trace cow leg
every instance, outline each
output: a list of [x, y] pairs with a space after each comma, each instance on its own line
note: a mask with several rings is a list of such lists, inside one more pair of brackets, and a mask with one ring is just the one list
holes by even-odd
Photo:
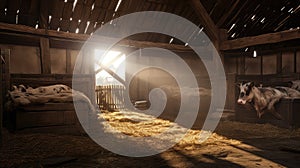
[[277, 103], [281, 98], [282, 97], [277, 97], [273, 99], [272, 99], [268, 105], [268, 109], [277, 119], [282, 120], [283, 119], [281, 115], [276, 111], [274, 107], [275, 103]]
[[265, 113], [265, 109], [264, 111], [265, 108], [261, 109], [261, 108], [258, 107], [260, 106], [255, 106], [255, 109], [257, 113], [258, 118], [262, 118], [260, 117]]
[[283, 120], [283, 117], [276, 111], [274, 107], [273, 106], [271, 110], [270, 108], [270, 111], [274, 117], [278, 119], [279, 120]]
[[260, 119], [265, 112], [266, 111], [257, 111], [258, 118]]

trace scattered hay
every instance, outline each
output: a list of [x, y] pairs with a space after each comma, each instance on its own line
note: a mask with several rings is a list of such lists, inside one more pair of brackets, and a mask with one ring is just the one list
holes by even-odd
[[[276, 127], [269, 124], [254, 124], [234, 122], [220, 122], [215, 133], [199, 130], [193, 130], [184, 128], [174, 123], [143, 114], [132, 112], [109, 112], [100, 114], [106, 121], [106, 131], [112, 133], [116, 130], [133, 137], [143, 137], [156, 136], [168, 142], [179, 141], [173, 148], [159, 155], [163, 159], [167, 160], [171, 167], [180, 167], [183, 163], [183, 167], [189, 167], [189, 162], [184, 163], [175, 157], [179, 157], [178, 153], [200, 160], [198, 164], [208, 167], [214, 167], [215, 163], [211, 163], [211, 156], [224, 159], [249, 167], [254, 166], [258, 161], [262, 167], [274, 163], [246, 151], [261, 152], [265, 152], [260, 147], [265, 147], [272, 150], [272, 154], [275, 151], [274, 146], [290, 147], [292, 141], [297, 144], [300, 137], [300, 130], [290, 130]], [[4, 131], [3, 138], [3, 145], [0, 149], [0, 167], [18, 167], [26, 165], [33, 162], [38, 163], [36, 167], [42, 167], [41, 162], [43, 159], [64, 157], [79, 158], [73, 163], [69, 163], [69, 167], [85, 167], [97, 167], [98, 164], [102, 167], [115, 167], [120, 165], [121, 162], [123, 166], [131, 167], [137, 166], [137, 164], [144, 164], [144, 167], [154, 167], [155, 163], [162, 164], [154, 161], [155, 157], [150, 157], [141, 162], [136, 161], [131, 163], [128, 157], [121, 157], [106, 150], [92, 141], [89, 137], [85, 136], [45, 134], [24, 134], [18, 133], [12, 134]], [[206, 134], [211, 136], [207, 140], [201, 143], [200, 134], [202, 133]], [[246, 139], [253, 139], [257, 141], [246, 141], [256, 143], [258, 146], [252, 146], [243, 142]], [[171, 128], [170, 132], [164, 136], [159, 136], [164, 132]], [[180, 141], [178, 139], [182, 133], [186, 133]], [[292, 145], [293, 149], [300, 149], [297, 145]], [[269, 137], [269, 140], [265, 141], [265, 137]], [[246, 162], [252, 159], [255, 162]], [[84, 159], [86, 165], [82, 166]], [[266, 151], [269, 157], [270, 152]], [[288, 159], [288, 155], [283, 158]], [[221, 165], [225, 162], [219, 162]]]

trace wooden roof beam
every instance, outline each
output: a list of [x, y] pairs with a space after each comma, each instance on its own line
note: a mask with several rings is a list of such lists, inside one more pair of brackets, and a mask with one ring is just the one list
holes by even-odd
[[[90, 35], [84, 34], [68, 33], [60, 31], [60, 32], [54, 30], [40, 29], [36, 29], [32, 27], [21, 25], [2, 23], [0, 21], [0, 31], [2, 30], [16, 32], [20, 34], [25, 34], [36, 35], [45, 37], [54, 38], [58, 40], [60, 39], [65, 40], [72, 42], [83, 42], [87, 41], [90, 37]], [[163, 43], [159, 43], [144, 41], [139, 41], [123, 39], [118, 44], [119, 46], [130, 47], [142, 48], [149, 47], [154, 47], [163, 48], [175, 51], [184, 52], [188, 51], [192, 51], [190, 48], [182, 45]], [[111, 37], [103, 37], [108, 39]], [[92, 41], [96, 43], [98, 41]]]
[[189, 0], [189, 2], [191, 6], [194, 10], [198, 17], [201, 23], [202, 23], [205, 30], [205, 31], [210, 39], [214, 44], [216, 44], [218, 43], [220, 38], [219, 37], [219, 30], [204, 7], [200, 1], [201, 0]]
[[231, 50], [238, 49], [251, 46], [266, 44], [275, 43], [291, 40], [300, 39], [300, 29], [292, 29], [294, 30], [289, 30], [273, 33], [265, 34], [256, 36], [246, 37], [236, 39], [232, 40], [228, 40], [221, 42], [220, 46], [220, 50]]

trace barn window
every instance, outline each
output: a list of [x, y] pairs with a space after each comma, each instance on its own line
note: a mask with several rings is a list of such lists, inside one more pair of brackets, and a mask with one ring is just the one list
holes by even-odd
[[124, 84], [125, 78], [125, 63], [124, 65], [125, 56], [126, 55], [121, 52], [117, 51], [110, 51], [103, 55], [103, 51], [96, 49], [95, 52], [95, 63], [96, 81], [96, 85], [112, 85], [110, 84], [116, 85], [120, 85]]

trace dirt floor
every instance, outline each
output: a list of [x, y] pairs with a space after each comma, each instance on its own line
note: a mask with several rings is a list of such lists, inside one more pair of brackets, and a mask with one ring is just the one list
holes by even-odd
[[[0, 150], [0, 167], [97, 167], [106, 168], [141, 167], [145, 168], [149, 167], [172, 167], [176, 168], [205, 167], [295, 167], [299, 167], [300, 163], [300, 129], [296, 130], [291, 130], [280, 128], [267, 124], [252, 124], [229, 121], [222, 121], [209, 139], [202, 143], [198, 142], [200, 130], [189, 130], [184, 138], [172, 148], [162, 153], [152, 156], [142, 158], [121, 156], [108, 151], [92, 141], [87, 135], [64, 135], [44, 133], [32, 133], [24, 132], [10, 133], [4, 130], [3, 144]], [[103, 113], [102, 116], [116, 129], [130, 136], [149, 136], [159, 133], [167, 128], [174, 123], [165, 120], [157, 119], [150, 122], [145, 120], [145, 116], [139, 116], [132, 113], [126, 116], [119, 113]]]

